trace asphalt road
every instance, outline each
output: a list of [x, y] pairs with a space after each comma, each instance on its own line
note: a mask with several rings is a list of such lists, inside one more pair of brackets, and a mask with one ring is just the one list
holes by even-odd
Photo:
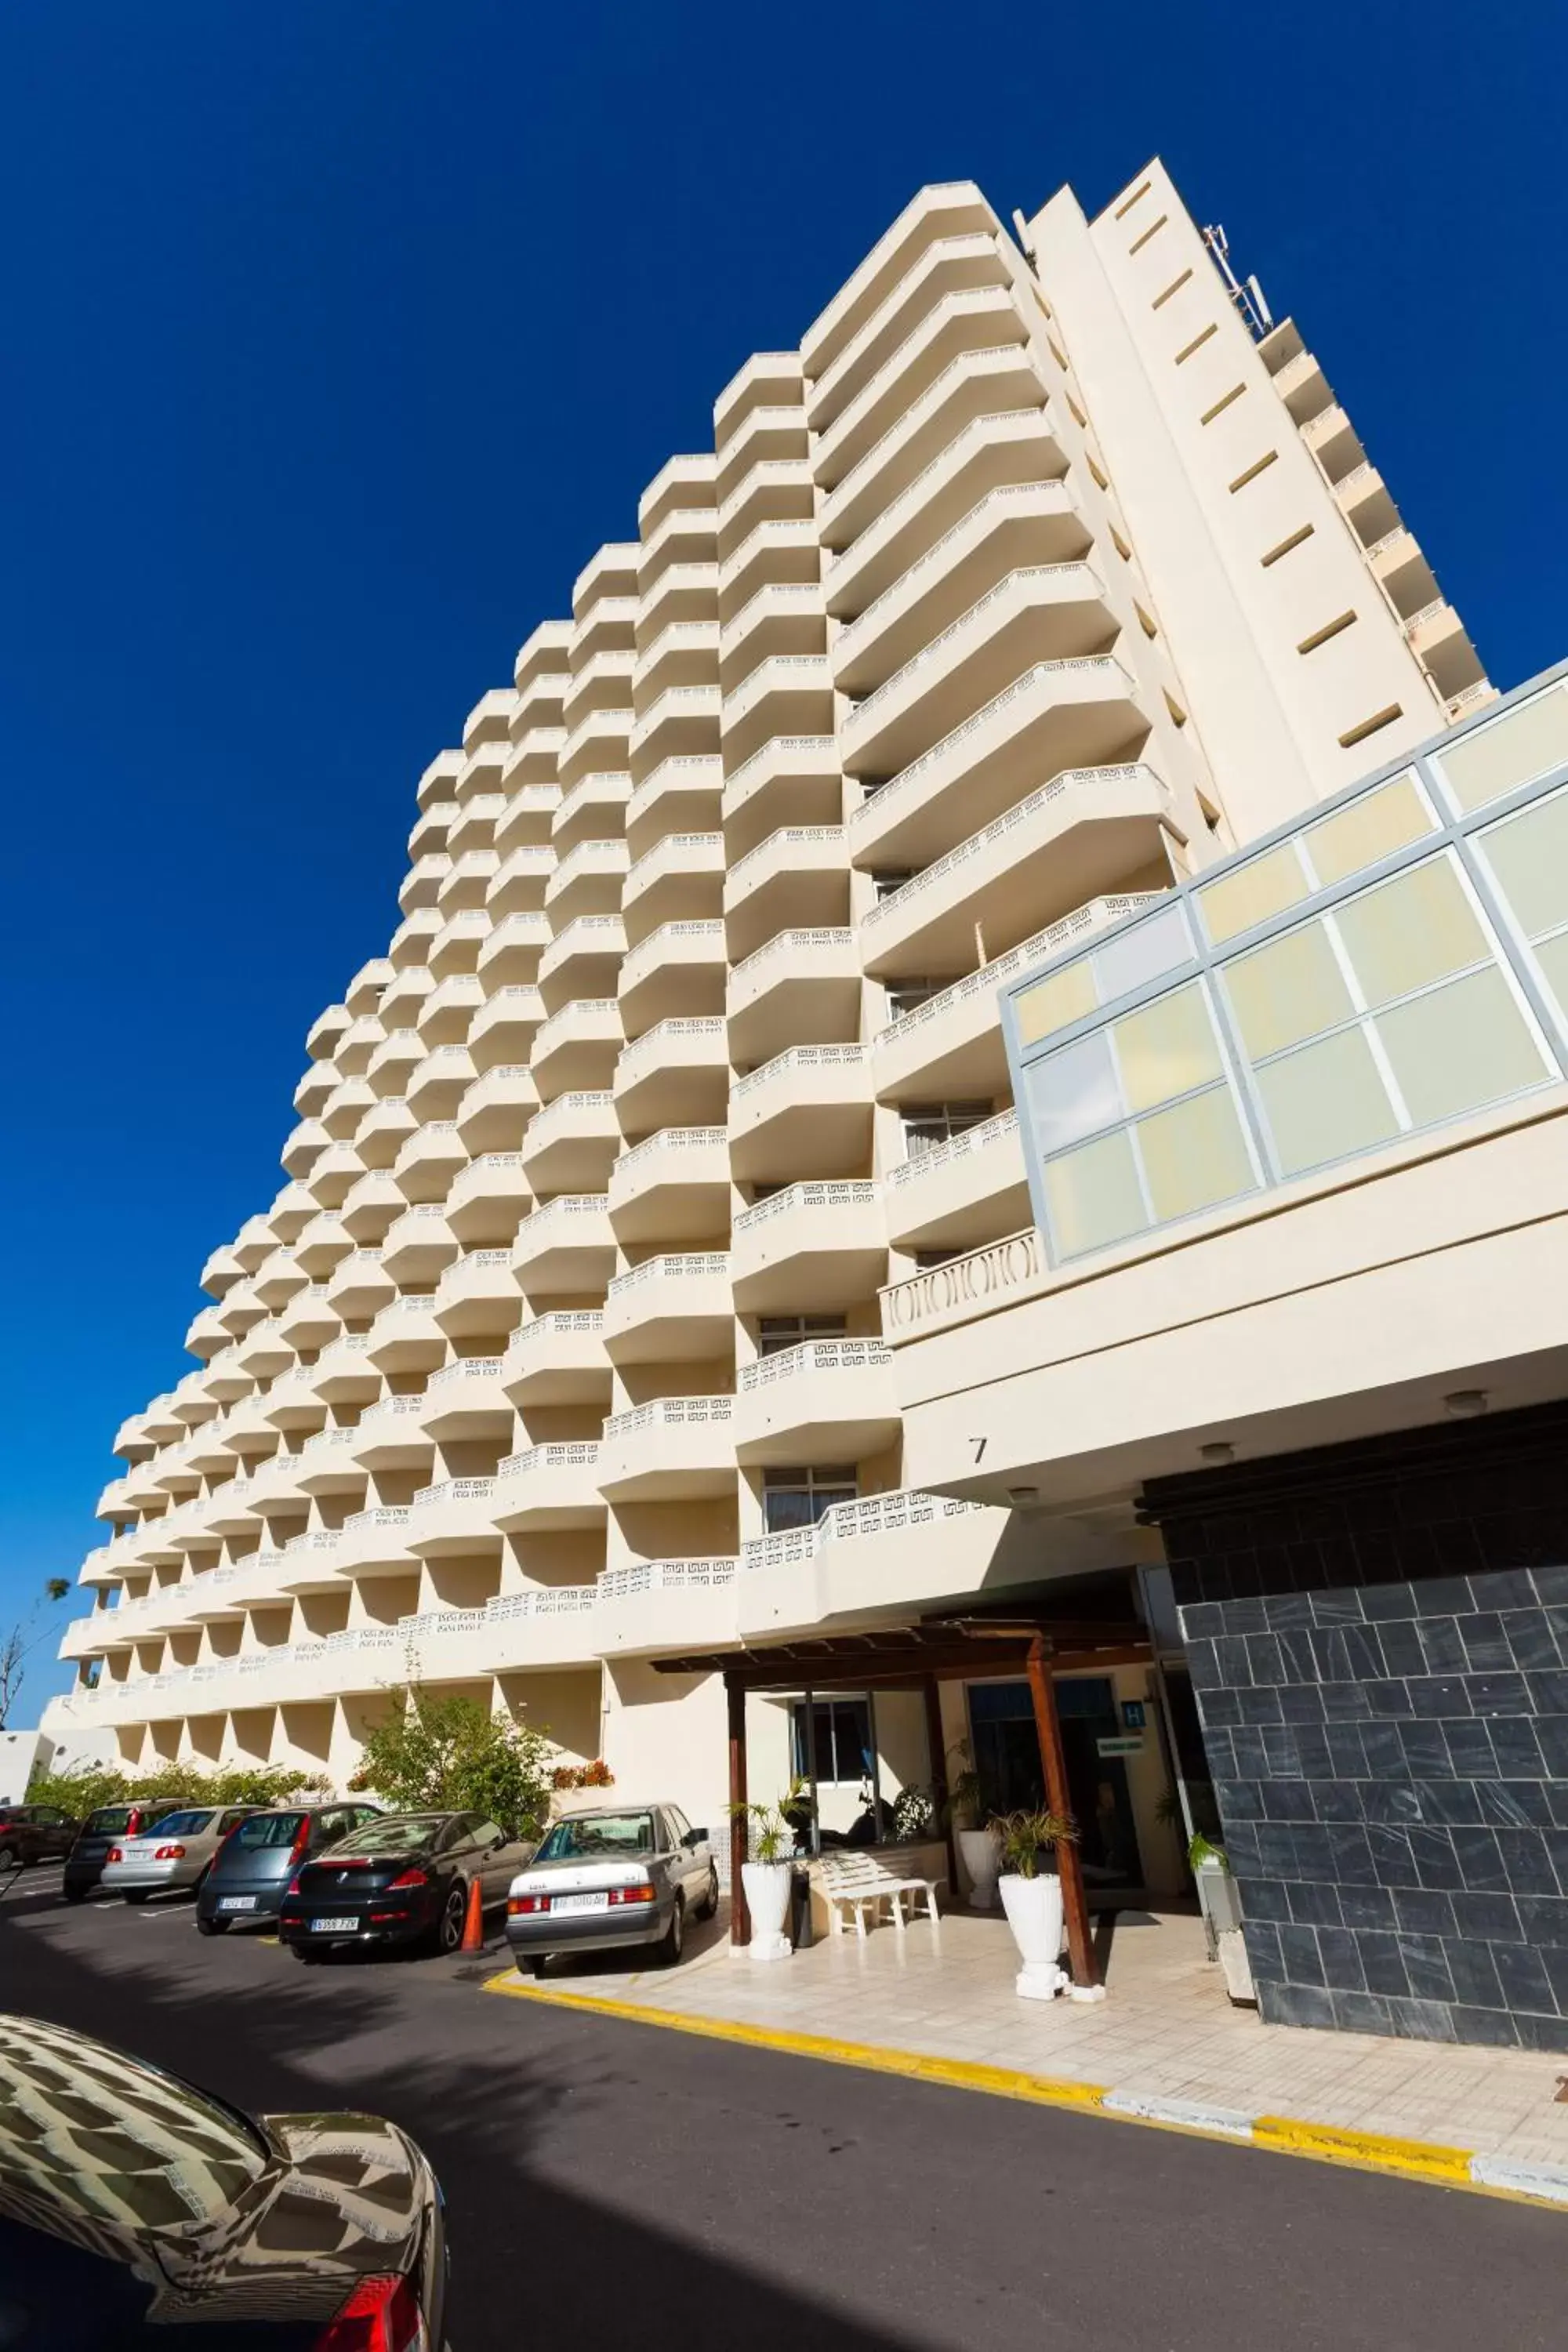
[[889, 2352], [889, 2347], [985, 2347], [987, 2352], [1213, 2352], [1217, 2346], [1267, 2344], [1277, 2352], [1473, 2352], [1477, 2343], [1526, 2352], [1562, 2346], [1568, 2216], [1413, 2184], [479, 1994], [474, 1979], [501, 1963], [352, 1959], [309, 1969], [251, 1936], [199, 1940], [187, 1903], [60, 1905], [54, 1874], [38, 1871], [0, 1898], [0, 2007], [76, 2026], [195, 2079], [255, 2111], [360, 2105], [395, 2117], [426, 2147], [447, 2192], [454, 2257], [452, 2352], [684, 2345], [729, 2352]]

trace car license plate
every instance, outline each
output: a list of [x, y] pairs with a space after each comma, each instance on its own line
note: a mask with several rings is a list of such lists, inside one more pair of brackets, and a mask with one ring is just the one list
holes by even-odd
[[604, 1911], [608, 1908], [608, 1894], [604, 1892], [561, 1895], [553, 1898], [551, 1908], [553, 1913]]
[[325, 1916], [313, 1918], [310, 1923], [313, 1931], [322, 1933], [354, 1931], [360, 1924], [354, 1916]]
[[244, 1895], [220, 1899], [217, 1907], [220, 1911], [232, 1912], [254, 1910], [257, 1898], [253, 1895]]

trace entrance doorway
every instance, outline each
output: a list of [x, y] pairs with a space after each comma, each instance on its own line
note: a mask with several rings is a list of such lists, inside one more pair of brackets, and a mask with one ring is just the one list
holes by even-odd
[[[1136, 1887], [1144, 1882], [1124, 1760], [1120, 1756], [1101, 1754], [1100, 1744], [1116, 1738], [1121, 1729], [1112, 1682], [1109, 1675], [1058, 1678], [1055, 1688], [1071, 1806], [1079, 1828], [1079, 1848], [1085, 1881], [1090, 1888]], [[967, 1693], [975, 1766], [986, 1811], [1036, 1811], [1045, 1805], [1044, 1783], [1028, 1683], [1023, 1681], [968, 1685]]]

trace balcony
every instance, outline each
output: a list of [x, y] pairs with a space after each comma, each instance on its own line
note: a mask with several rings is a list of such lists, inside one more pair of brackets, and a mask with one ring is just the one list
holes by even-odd
[[618, 1001], [614, 997], [599, 1000], [575, 1000], [550, 1016], [537, 1032], [530, 1066], [542, 1105], [566, 1093], [607, 1090], [625, 1040]]
[[671, 456], [639, 498], [637, 512], [638, 528], [646, 550], [650, 535], [657, 530], [668, 513], [679, 509], [711, 508], [716, 461], [710, 452]]
[[593, 1643], [599, 1653], [608, 1654], [680, 1653], [734, 1643], [736, 1561], [732, 1557], [642, 1560], [602, 1572], [596, 1585]]
[[565, 792], [591, 774], [626, 772], [628, 744], [634, 719], [629, 699], [629, 661], [625, 691], [628, 699], [622, 708], [590, 709], [568, 733], [556, 760], [560, 783]]
[[524, 1133], [521, 1149], [524, 1173], [530, 1191], [540, 1198], [555, 1193], [601, 1192], [622, 1143], [612, 1094], [606, 1089], [563, 1094], [536, 1114]]
[[624, 813], [632, 787], [623, 759], [616, 770], [588, 773], [563, 798], [552, 824], [552, 839], [561, 858], [584, 842], [619, 837], [624, 828]]
[[739, 546], [764, 520], [810, 520], [815, 510], [815, 488], [808, 456], [804, 450], [798, 455], [759, 459], [740, 477], [718, 510], [717, 552], [721, 561]]
[[595, 1440], [535, 1445], [511, 1454], [500, 1462], [494, 1481], [493, 1515], [496, 1526], [506, 1533], [602, 1528], [606, 1509], [595, 1481], [600, 1446]]
[[[554, 778], [555, 751], [562, 735], [557, 731], [552, 733], [549, 751], [531, 756], [530, 747], [542, 741], [539, 737], [526, 738], [519, 742], [508, 772], [510, 796], [507, 810], [497, 824], [494, 845], [501, 861], [495, 882], [499, 882], [512, 852], [550, 842], [562, 795]], [[538, 780], [528, 780], [531, 768]]]
[[584, 1405], [604, 1409], [611, 1396], [611, 1370], [602, 1342], [603, 1315], [597, 1310], [574, 1309], [548, 1312], [525, 1324], [510, 1343], [504, 1359], [502, 1379], [508, 1395], [521, 1411], [536, 1406]]
[[[428, 968], [438, 984], [475, 972], [480, 953], [493, 928], [493, 919], [487, 905], [479, 902], [447, 911], [441, 929], [429, 942], [427, 951]], [[422, 1007], [416, 1019], [423, 1034], [430, 1034], [427, 1025], [433, 1008], [427, 1004]], [[471, 1008], [473, 998], [458, 997], [452, 1001]]]
[[315, 1353], [341, 1334], [342, 1318], [330, 1297], [327, 1284], [307, 1286], [280, 1311], [277, 1318], [279, 1334], [294, 1356], [303, 1352]]
[[[808, 409], [816, 434], [812, 467], [818, 485], [830, 492], [845, 481], [911, 412], [930, 402], [963, 360], [981, 354], [998, 359], [1009, 352], [1028, 365], [1025, 322], [993, 247], [990, 273], [1005, 282], [956, 287], [918, 306], [924, 313], [917, 318], [908, 305], [900, 315], [909, 331], [883, 345], [883, 355], [855, 394], [840, 404], [815, 396]], [[998, 400], [996, 406], [1026, 405], [1025, 398]], [[1036, 389], [1035, 401], [1043, 398], [1043, 388]], [[831, 420], [823, 413], [831, 404]]]
[[828, 1460], [855, 1463], [883, 1451], [897, 1439], [900, 1424], [890, 1349], [880, 1340], [846, 1339], [808, 1342], [744, 1365], [738, 1374], [733, 1424], [736, 1456], [741, 1464], [767, 1465]]
[[[323, 1405], [315, 1385], [315, 1365], [300, 1365], [272, 1383], [263, 1399], [262, 1410], [268, 1425], [281, 1433], [305, 1433], [320, 1427], [325, 1417]], [[224, 1475], [236, 1466], [232, 1456], [215, 1461], [212, 1475]], [[337, 1345], [335, 1338], [329, 1345]]]
[[723, 1126], [661, 1129], [620, 1156], [610, 1171], [607, 1192], [610, 1221], [620, 1244], [633, 1246], [651, 1241], [710, 1241], [728, 1231], [731, 1191], [730, 1160]]
[[540, 911], [543, 906], [545, 890], [556, 869], [557, 855], [552, 844], [542, 843], [514, 847], [500, 862], [489, 886], [486, 905], [493, 919], [499, 919], [510, 913]]
[[437, 1203], [445, 1198], [454, 1178], [467, 1163], [468, 1153], [453, 1122], [445, 1120], [419, 1127], [400, 1149], [393, 1169], [394, 1177], [407, 1201], [415, 1204]]
[[526, 1297], [579, 1293], [602, 1295], [616, 1264], [616, 1238], [608, 1218], [606, 1195], [603, 1193], [559, 1196], [523, 1218], [517, 1230], [512, 1251], [513, 1276]]
[[931, 996], [878, 1032], [869, 1042], [873, 1087], [879, 1101], [963, 1099], [971, 1088], [976, 1097], [993, 1097], [1008, 1089], [1007, 1064], [999, 1019], [998, 992], [1003, 984], [1080, 938], [1108, 927], [1161, 894], [1152, 892], [1096, 898]]
[[810, 388], [807, 405], [811, 426], [823, 436], [900, 352], [947, 296], [982, 289], [1005, 290], [1009, 281], [1007, 268], [990, 226], [937, 238], [895, 284]]
[[600, 1489], [606, 1498], [617, 1502], [729, 1496], [734, 1492], [736, 1476], [731, 1422], [734, 1401], [731, 1395], [664, 1398], [614, 1415], [605, 1422], [598, 1466]]
[[434, 1457], [434, 1443], [424, 1427], [425, 1398], [422, 1393], [389, 1395], [365, 1412], [356, 1427], [352, 1450], [358, 1465], [368, 1472], [426, 1471]]
[[352, 1426], [327, 1426], [306, 1439], [297, 1457], [272, 1456], [277, 1467], [271, 1476], [265, 1476], [259, 1466], [253, 1481], [260, 1498], [285, 1499], [290, 1487], [310, 1496], [363, 1490], [366, 1470], [353, 1456], [358, 1430]]
[[788, 399], [768, 394], [746, 412], [729, 438], [716, 476], [716, 492], [721, 500], [728, 496], [752, 467], [781, 458], [805, 457], [809, 449], [806, 420], [798, 382], [790, 390]]
[[371, 1056], [365, 1074], [377, 1096], [383, 1099], [404, 1097], [408, 1077], [425, 1058], [427, 1048], [415, 1026], [389, 1030]]
[[460, 1358], [432, 1373], [426, 1389], [424, 1422], [425, 1430], [444, 1447], [457, 1442], [482, 1440], [493, 1444], [506, 1443], [512, 1434], [514, 1417], [512, 1403], [502, 1384], [503, 1357], [498, 1354]]
[[966, 425], [1000, 414], [1038, 412], [1045, 406], [1045, 389], [1025, 346], [1008, 340], [990, 348], [969, 351], [955, 358], [838, 480], [819, 512], [816, 525], [823, 547], [839, 553], [850, 547], [940, 460]]
[[[632, 647], [639, 602], [635, 593], [617, 593], [599, 600], [590, 614], [574, 628], [573, 641], [574, 678], [581, 676], [584, 667], [607, 652], [627, 653]], [[567, 694], [570, 698], [572, 681], [568, 680]]]
[[1118, 660], [1104, 656], [1042, 662], [1029, 669], [936, 744], [866, 797], [850, 814], [848, 829], [852, 857], [858, 866], [929, 865], [973, 835], [976, 820], [985, 825], [1016, 807], [1031, 777], [1059, 778], [1064, 771], [1115, 765], [1144, 741], [1149, 725], [1137, 703], [1132, 681]]
[[306, 1042], [307, 1054], [313, 1059], [328, 1058], [333, 1055], [337, 1042], [349, 1026], [353, 1017], [344, 1004], [337, 1003], [327, 1007], [319, 1014], [308, 1032]]
[[746, 419], [757, 406], [787, 401], [797, 407], [802, 398], [802, 369], [799, 354], [792, 352], [753, 353], [742, 366], [714, 403], [715, 440], [722, 464]]
[[718, 1012], [721, 1000], [726, 951], [722, 921], [709, 919], [667, 923], [648, 935], [623, 959], [616, 979], [625, 1032], [628, 1038], [668, 1020], [710, 1017]]
[[866, 1297], [886, 1279], [886, 1227], [878, 1184], [868, 1181], [795, 1182], [775, 1192], [734, 1216], [731, 1247], [731, 1277], [736, 1312], [749, 1315], [835, 1312]]
[[515, 1066], [528, 1063], [537, 1032], [546, 1016], [543, 1002], [536, 986], [522, 982], [495, 987], [472, 1020], [467, 1043], [476, 1071], [484, 1072], [504, 1065]]
[[459, 1253], [459, 1245], [446, 1221], [441, 1205], [426, 1202], [410, 1209], [390, 1227], [382, 1247], [382, 1265], [385, 1274], [401, 1288], [431, 1286]]
[[734, 692], [764, 659], [782, 656], [815, 656], [826, 651], [826, 632], [821, 589], [815, 581], [764, 584], [725, 623], [720, 636], [721, 684], [727, 694]]
[[[480, 950], [477, 970], [488, 994], [487, 1003], [509, 986], [535, 983], [542, 957], [552, 944], [553, 935], [549, 918], [542, 913], [510, 913], [495, 924]], [[483, 1012], [477, 1013], [470, 1026], [470, 1041], [483, 1020]]]
[[390, 1574], [406, 1574], [414, 1562], [405, 1540], [411, 1515], [409, 1506], [374, 1505], [349, 1516], [338, 1531], [336, 1563], [340, 1574], [358, 1579]]
[[[465, 1149], [475, 1156], [491, 1158], [518, 1151], [527, 1126], [540, 1107], [537, 1087], [527, 1064], [504, 1064], [487, 1069], [464, 1094], [455, 1123], [458, 1135]], [[453, 1182], [461, 1181], [461, 1170]]]
[[440, 878], [435, 898], [441, 914], [449, 919], [460, 911], [483, 910], [489, 885], [499, 867], [500, 857], [492, 848], [470, 849], [451, 863], [447, 873]]
[[815, 1527], [752, 1539], [742, 1545], [738, 1587], [738, 1622], [742, 1641], [781, 1640], [841, 1622], [859, 1623], [919, 1605], [929, 1608], [1038, 1576], [1038, 1559], [1029, 1548], [1007, 1544], [1011, 1514], [1003, 1509], [909, 1490], [895, 1490], [832, 1507]]
[[302, 1118], [319, 1118], [325, 1104], [332, 1095], [342, 1076], [334, 1061], [310, 1063], [296, 1086], [291, 1098], [293, 1107]]
[[626, 929], [629, 951], [658, 928], [674, 921], [713, 919], [721, 894], [725, 853], [722, 835], [715, 830], [702, 833], [666, 833], [637, 860], [628, 872], [623, 897], [623, 917]]
[[634, 705], [639, 723], [667, 690], [676, 688], [707, 688], [716, 683], [720, 632], [715, 612], [694, 617], [669, 616], [656, 632], [639, 631], [640, 642], [633, 677]]
[[256, 1380], [269, 1379], [292, 1367], [298, 1352], [284, 1337], [275, 1318], [268, 1318], [254, 1327], [236, 1346], [236, 1359], [239, 1368]]
[[730, 857], [736, 861], [781, 827], [838, 825], [843, 814], [844, 789], [837, 737], [831, 733], [806, 738], [773, 740], [726, 779], [721, 807]]
[[848, 856], [844, 827], [834, 825], [781, 827], [738, 859], [724, 877], [723, 903], [727, 940], [731, 961], [744, 961], [781, 930], [841, 927], [848, 911]]
[[733, 1349], [733, 1310], [729, 1284], [729, 1261], [725, 1252], [665, 1254], [648, 1259], [608, 1283], [603, 1318], [603, 1339], [605, 1355], [616, 1365], [729, 1360]]
[[866, 912], [859, 933], [864, 967], [872, 975], [962, 971], [972, 961], [977, 930], [988, 946], [1005, 952], [1037, 927], [1041, 914], [1058, 919], [1119, 881], [1166, 877], [1163, 821], [1171, 804], [1166, 789], [1152, 769], [1136, 764], [1065, 772], [921, 871]]
[[758, 663], [737, 688], [724, 698], [723, 749], [726, 765], [733, 773], [771, 739], [827, 734], [834, 726], [832, 667], [826, 653], [772, 655]]
[[638, 604], [636, 636], [639, 648], [651, 649], [670, 628], [714, 625], [718, 615], [718, 570], [710, 553], [705, 561], [669, 565], [651, 583]]
[[378, 1370], [392, 1377], [432, 1370], [447, 1359], [447, 1337], [435, 1318], [433, 1295], [419, 1294], [399, 1297], [377, 1315], [368, 1333], [367, 1359]]
[[581, 917], [567, 926], [541, 958], [538, 969], [540, 992], [547, 1013], [554, 1013], [576, 998], [600, 999], [616, 993], [616, 981], [626, 951], [626, 935], [619, 914]]
[[822, 551], [815, 521], [776, 520], [761, 521], [728, 555], [719, 572], [719, 607], [722, 635], [766, 590], [796, 588], [817, 598], [822, 567]]
[[437, 1288], [435, 1316], [442, 1329], [454, 1340], [484, 1339], [504, 1348], [506, 1337], [521, 1320], [523, 1302], [511, 1269], [511, 1249], [507, 1246], [470, 1249], [444, 1273]]
[[299, 1121], [286, 1139], [280, 1157], [282, 1166], [291, 1176], [301, 1179], [306, 1177], [327, 1148], [329, 1139], [323, 1127], [314, 1118]]
[[364, 1171], [364, 1166], [353, 1146], [342, 1142], [329, 1145], [310, 1171], [308, 1183], [312, 1198], [323, 1208], [339, 1208], [354, 1183]]
[[394, 979], [387, 989], [390, 995], [398, 979], [426, 965], [428, 944], [443, 927], [443, 919], [437, 908], [428, 907], [415, 908], [395, 929], [389, 943], [388, 958], [394, 968]]
[[583, 838], [561, 856], [545, 892], [545, 906], [557, 938], [578, 918], [618, 915], [629, 861], [626, 842], [617, 838]]
[[712, 756], [720, 748], [721, 694], [716, 679], [710, 683], [670, 687], [633, 723], [628, 740], [628, 770], [634, 790], [662, 763], [671, 758]]
[[[406, 1103], [420, 1122], [453, 1119], [462, 1098], [478, 1074], [473, 1059], [463, 1044], [437, 1045], [409, 1078]], [[477, 982], [468, 979], [461, 985], [477, 992]]]
[[1017, 1230], [1030, 1221], [1030, 1208], [1016, 1111], [1010, 1108], [883, 1172], [882, 1186], [889, 1241], [900, 1249], [973, 1247]]
[[613, 1081], [613, 1094], [623, 1131], [632, 1133], [670, 1126], [714, 1126], [723, 1118], [730, 1083], [727, 1029], [721, 1017], [662, 1021], [626, 1045], [618, 1057]]
[[521, 1150], [485, 1151], [475, 1158], [456, 1180], [445, 1204], [447, 1223], [466, 1252], [505, 1244], [510, 1265], [510, 1248], [520, 1219], [531, 1204], [523, 1176]]
[[728, 1122], [731, 1164], [737, 1181], [784, 1182], [810, 1175], [826, 1178], [860, 1176], [871, 1160], [872, 1112], [868, 1052], [859, 1045], [828, 1045], [790, 1048], [737, 1080], [731, 1092]]
[[851, 621], [889, 592], [995, 488], [1017, 485], [1037, 488], [1061, 478], [1068, 462], [1048, 412], [1033, 406], [981, 415], [962, 427], [852, 543], [825, 565], [824, 595], [827, 613]]
[[710, 832], [717, 828], [723, 776], [721, 760], [716, 753], [664, 761], [640, 784], [626, 803], [624, 817], [629, 854], [634, 862], [641, 859], [663, 838], [673, 834]]
[[[354, 1150], [368, 1171], [384, 1171], [394, 1166], [401, 1151], [420, 1124], [403, 1096], [383, 1097], [364, 1117], [354, 1139]], [[344, 1197], [344, 1208], [360, 1189], [356, 1183]]]
[[[243, 1277], [243, 1268], [226, 1245], [222, 1245], [211, 1252], [204, 1265], [199, 1280], [201, 1287], [216, 1298], [221, 1298], [232, 1285]], [[130, 1422], [121, 1424], [122, 1431], [129, 1431], [131, 1425]], [[115, 1451], [122, 1451], [117, 1443]]]
[[726, 1007], [732, 1059], [738, 1064], [763, 1062], [799, 1042], [848, 1042], [858, 1032], [862, 982], [856, 934], [850, 929], [828, 928], [782, 932], [729, 972]]
[[[583, 657], [574, 670], [563, 700], [562, 715], [568, 740], [586, 716], [600, 709], [624, 710], [629, 703], [634, 657], [628, 646], [605, 646]], [[623, 624], [635, 620], [635, 600], [627, 600], [630, 609], [620, 615]]]
[[594, 605], [605, 597], [635, 597], [637, 568], [640, 549], [636, 541], [607, 543], [600, 548], [580, 572], [573, 589], [573, 609], [574, 619], [580, 624]]
[[1402, 624], [1406, 641], [1447, 702], [1454, 700], [1469, 688], [1485, 681], [1479, 656], [1458, 613], [1440, 595], [1413, 614]]
[[328, 1405], [373, 1402], [381, 1393], [383, 1377], [368, 1359], [369, 1334], [347, 1334], [322, 1351], [314, 1366], [300, 1369], [300, 1376], [308, 1381], [316, 1397]]
[[406, 1534], [407, 1549], [418, 1558], [433, 1558], [499, 1551], [502, 1542], [493, 1520], [494, 1478], [488, 1476], [464, 1476], [439, 1481], [416, 1490], [412, 1499]]

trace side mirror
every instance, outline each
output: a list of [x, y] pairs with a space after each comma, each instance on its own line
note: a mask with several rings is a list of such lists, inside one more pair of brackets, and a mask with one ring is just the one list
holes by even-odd
[[689, 1848], [693, 1849], [708, 1842], [710, 1833], [706, 1827], [689, 1829], [683, 1843]]

